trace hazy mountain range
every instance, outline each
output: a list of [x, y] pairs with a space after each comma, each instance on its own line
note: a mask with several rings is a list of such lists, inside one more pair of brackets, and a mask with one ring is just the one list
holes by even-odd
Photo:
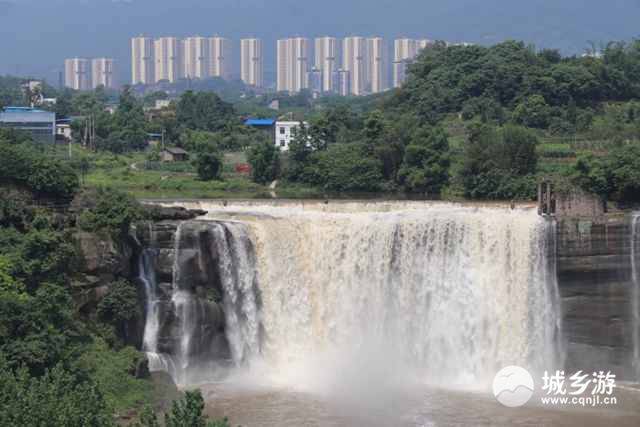
[[311, 37], [322, 35], [380, 35], [389, 39], [399, 36], [410, 36], [490, 44], [509, 38], [526, 40], [540, 47], [557, 47], [568, 53], [581, 53], [590, 41], [599, 42], [632, 38], [640, 33], [640, 0], [321, 0], [314, 1], [302, 0], [0, 0], [0, 74], [34, 75], [47, 77], [54, 82], [65, 57], [82, 56], [112, 56], [120, 63], [120, 73], [126, 80], [129, 68], [129, 38], [136, 34], [185, 36], [190, 34], [208, 35], [219, 34], [234, 39], [238, 51], [239, 39], [248, 36], [263, 37], [267, 48], [267, 70], [274, 69], [275, 39], [296, 34]]

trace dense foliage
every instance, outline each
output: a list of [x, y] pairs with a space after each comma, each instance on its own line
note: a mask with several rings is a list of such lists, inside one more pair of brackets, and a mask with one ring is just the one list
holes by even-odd
[[94, 191], [83, 194], [79, 203], [85, 205], [83, 210], [79, 217], [79, 226], [86, 231], [97, 231], [106, 230], [121, 236], [126, 235], [129, 229], [130, 225], [136, 221], [144, 218], [143, 210], [137, 200], [128, 194], [111, 188], [99, 188]]
[[508, 199], [519, 198], [530, 198], [534, 196], [536, 185], [535, 175], [537, 162], [536, 146], [538, 141], [534, 133], [524, 128], [513, 126], [509, 126], [499, 129], [483, 125], [476, 125], [464, 149], [464, 162], [460, 176], [466, 197], [475, 198]]
[[28, 138], [16, 132], [0, 129], [0, 150], [2, 154], [0, 158], [0, 184], [13, 184], [27, 189], [41, 196], [63, 198], [70, 198], [79, 187], [78, 177], [68, 164], [42, 155], [37, 146], [30, 143]]
[[0, 397], [2, 404], [0, 411], [0, 425], [7, 426], [94, 426], [98, 427], [114, 425], [112, 416], [98, 388], [93, 382], [82, 379], [60, 366], [49, 369], [42, 376], [34, 377], [24, 368], [15, 370], [10, 368], [4, 357], [0, 356]]
[[[220, 420], [209, 420], [203, 415], [204, 405], [204, 401], [200, 390], [195, 390], [191, 391], [187, 391], [182, 399], [173, 402], [172, 409], [164, 414], [164, 427], [230, 427], [229, 421], [225, 418]], [[157, 416], [150, 408], [146, 408], [141, 417], [141, 421], [134, 427], [161, 427]]]
[[202, 150], [198, 153], [194, 162], [198, 176], [201, 180], [206, 181], [216, 180], [221, 178], [221, 175], [223, 166], [223, 162], [217, 151], [212, 147]]
[[274, 144], [265, 141], [255, 145], [251, 148], [248, 154], [248, 160], [251, 166], [252, 179], [256, 182], [261, 184], [265, 184], [269, 183], [277, 178], [280, 170], [280, 166], [279, 150]]
[[515, 121], [528, 126], [545, 128], [557, 121], [563, 121], [574, 126], [576, 118], [575, 110], [592, 108], [604, 101], [627, 101], [640, 97], [640, 76], [637, 70], [640, 57], [640, 40], [629, 43], [612, 43], [604, 50], [602, 59], [592, 56], [563, 58], [557, 51], [545, 50], [538, 52], [521, 42], [509, 41], [491, 47], [473, 46], [446, 46], [442, 44], [426, 50], [411, 68], [409, 81], [390, 102], [391, 107], [415, 109], [421, 118], [435, 124], [447, 113], [465, 111], [480, 115], [489, 109], [488, 116], [501, 116], [497, 109], [513, 111]]
[[[0, 425], [68, 426], [113, 425], [115, 412], [146, 402], [149, 394], [147, 383], [130, 376], [141, 355], [136, 350], [122, 346], [123, 339], [112, 339], [118, 348], [107, 346], [99, 336], [111, 327], [114, 332], [105, 334], [110, 337], [119, 335], [118, 327], [135, 311], [136, 291], [130, 284], [116, 283], [99, 306], [100, 315], [93, 320], [80, 317], [73, 300], [71, 283], [76, 252], [70, 219], [38, 207], [35, 197], [43, 193], [43, 187], [31, 184], [23, 178], [24, 168], [50, 163], [60, 167], [58, 179], [66, 178], [67, 169], [31, 146], [29, 142], [9, 138], [7, 149], [22, 156], [20, 165], [3, 170], [3, 176], [10, 184], [22, 184], [13, 189], [1, 184], [0, 213], [0, 396], [3, 402], [0, 412]], [[111, 203], [122, 209], [122, 198], [112, 197], [108, 203], [97, 202], [92, 212], [95, 218], [108, 218], [94, 221], [94, 225], [122, 228], [122, 224], [132, 218], [126, 208], [114, 216]], [[46, 196], [71, 197], [78, 180], [75, 186], [63, 187], [66, 191], [48, 192]]]

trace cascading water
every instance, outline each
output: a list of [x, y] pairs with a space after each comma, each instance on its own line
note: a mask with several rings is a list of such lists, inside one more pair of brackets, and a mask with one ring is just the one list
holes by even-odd
[[[257, 362], [289, 385], [304, 382], [312, 387], [362, 380], [379, 381], [402, 375], [441, 385], [486, 385], [500, 368], [515, 363], [536, 372], [557, 367], [561, 362], [559, 300], [555, 275], [553, 222], [538, 217], [534, 210], [464, 207], [446, 204], [402, 203], [348, 203], [326, 206], [318, 203], [277, 206], [242, 204], [222, 205], [201, 203], [189, 207], [209, 210], [207, 218], [188, 234], [208, 232], [213, 243], [197, 255], [179, 241], [193, 223], [184, 223], [177, 234], [172, 301], [181, 325], [179, 353], [172, 358], [188, 373], [194, 331], [204, 326], [193, 297], [181, 272], [187, 259], [200, 258], [199, 262], [215, 265], [223, 296], [226, 338], [235, 364]], [[147, 327], [153, 329], [153, 322], [148, 317]]]
[[[163, 286], [157, 282], [154, 265], [158, 263], [159, 251], [154, 247], [145, 249], [140, 256], [140, 280], [144, 284], [147, 301], [146, 319], [143, 343], [143, 348], [147, 353], [151, 371], [167, 371], [177, 384], [185, 385], [215, 379], [219, 365], [229, 358], [226, 348], [230, 345], [230, 356], [234, 362], [239, 363], [253, 356], [252, 350], [259, 349], [260, 331], [258, 320], [259, 296], [255, 275], [255, 258], [251, 244], [242, 224], [188, 221], [179, 224], [174, 233], [172, 253], [171, 283]], [[229, 325], [224, 336], [224, 324]]]

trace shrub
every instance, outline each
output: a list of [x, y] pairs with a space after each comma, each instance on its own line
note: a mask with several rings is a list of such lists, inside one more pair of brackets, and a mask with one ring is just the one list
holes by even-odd
[[221, 177], [223, 163], [221, 157], [213, 150], [210, 150], [199, 153], [194, 161], [194, 163], [199, 178], [204, 181], [219, 180]]
[[0, 398], [2, 405], [0, 412], [0, 425], [7, 426], [114, 426], [113, 420], [103, 397], [94, 383], [89, 380], [81, 380], [72, 373], [58, 366], [48, 371], [40, 378], [30, 376], [26, 369], [20, 369], [13, 371], [7, 364], [4, 357], [0, 356]]
[[252, 178], [255, 183], [266, 184], [274, 180], [278, 177], [280, 169], [280, 163], [279, 150], [273, 143], [266, 141], [253, 146], [248, 153], [248, 161], [252, 169]]
[[136, 317], [138, 313], [138, 300], [136, 287], [124, 279], [111, 284], [108, 294], [99, 302], [97, 309], [97, 313], [100, 320], [115, 327], [119, 336], [125, 339], [127, 338], [127, 323]]
[[88, 201], [93, 205], [81, 213], [78, 221], [79, 225], [83, 230], [94, 232], [102, 230], [106, 230], [121, 236], [127, 234], [131, 224], [144, 218], [144, 212], [142, 208], [135, 198], [125, 193], [112, 188], [98, 188], [94, 195], [87, 194], [83, 195], [84, 201], [93, 197], [93, 201]]
[[42, 153], [27, 145], [8, 144], [0, 142], [0, 150], [4, 153], [0, 157], [0, 183], [6, 182], [24, 186], [39, 196], [67, 198], [72, 197], [79, 187], [79, 180], [74, 171], [65, 163], [46, 157]]
[[129, 409], [136, 406], [141, 406], [149, 401], [151, 393], [150, 385], [147, 381], [136, 378], [131, 374], [135, 372], [136, 367], [145, 356], [131, 347], [126, 347], [118, 351], [114, 351], [102, 340], [97, 337], [77, 361], [77, 369], [88, 374], [103, 395], [107, 406], [112, 411], [120, 411]]
[[351, 143], [353, 144], [331, 144], [327, 150], [315, 152], [311, 155], [310, 164], [305, 169], [304, 175], [307, 182], [323, 186], [325, 190], [334, 191], [372, 192], [378, 191], [383, 180], [382, 169], [382, 163], [379, 159], [367, 156], [366, 152], [367, 148], [364, 144]]

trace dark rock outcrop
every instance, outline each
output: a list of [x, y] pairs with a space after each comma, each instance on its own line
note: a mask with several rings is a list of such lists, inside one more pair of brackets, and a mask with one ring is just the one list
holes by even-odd
[[[157, 351], [164, 354], [175, 355], [183, 335], [184, 319], [179, 319], [173, 298], [175, 285], [189, 298], [188, 306], [193, 305], [201, 323], [191, 341], [193, 348], [188, 351], [196, 358], [201, 354], [213, 359], [225, 359], [229, 357], [229, 350], [224, 331], [224, 313], [220, 300], [222, 293], [218, 257], [215, 251], [216, 244], [210, 231], [211, 223], [207, 222], [190, 221], [183, 223], [179, 250], [176, 250], [176, 238], [179, 221], [162, 221], [155, 223], [150, 222], [136, 226], [136, 237], [142, 247], [151, 253], [151, 267], [155, 275], [157, 296], [159, 300], [159, 327], [157, 345]], [[176, 265], [179, 270], [178, 283], [174, 283]]]
[[72, 236], [76, 246], [75, 273], [72, 279], [73, 294], [79, 311], [86, 313], [94, 311], [98, 303], [109, 291], [109, 285], [121, 278], [129, 278], [133, 275], [132, 262], [135, 251], [134, 244], [127, 239], [120, 242], [107, 233], [92, 233], [80, 231]]
[[143, 206], [149, 219], [153, 221], [182, 221], [195, 219], [206, 214], [207, 212], [203, 210], [192, 210], [181, 207], [169, 207], [153, 204], [145, 204]]

